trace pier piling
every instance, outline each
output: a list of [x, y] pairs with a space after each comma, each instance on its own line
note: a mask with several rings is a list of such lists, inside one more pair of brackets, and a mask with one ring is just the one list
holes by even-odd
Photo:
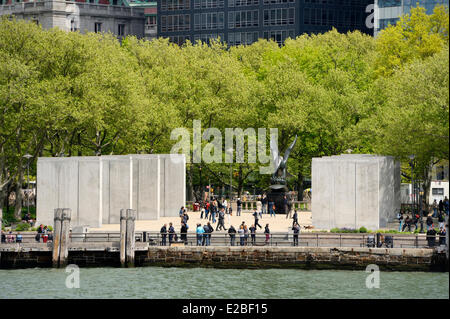
[[127, 218], [126, 213], [126, 209], [121, 209], [120, 214], [120, 262], [122, 267], [124, 267], [126, 262], [126, 224]]
[[54, 210], [54, 212], [53, 241], [52, 259], [52, 263], [53, 267], [58, 267], [59, 265], [60, 249], [61, 229], [62, 213], [62, 209], [58, 208]]
[[60, 250], [59, 263], [59, 267], [65, 267], [67, 262], [68, 254], [68, 249], [70, 238], [70, 229], [71, 213], [71, 209], [67, 208], [62, 209], [61, 226], [61, 231]]
[[126, 262], [128, 267], [134, 267], [135, 251], [135, 226], [136, 214], [136, 210], [128, 209], [127, 208], [126, 215], [127, 219], [126, 220]]

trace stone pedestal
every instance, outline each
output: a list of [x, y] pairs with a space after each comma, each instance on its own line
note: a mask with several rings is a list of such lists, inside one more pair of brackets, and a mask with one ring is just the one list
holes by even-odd
[[285, 214], [286, 212], [286, 208], [284, 204], [284, 196], [287, 195], [288, 191], [287, 187], [283, 185], [271, 185], [268, 191], [267, 192], [267, 196], [268, 202], [274, 202], [275, 204], [276, 210], [276, 214]]

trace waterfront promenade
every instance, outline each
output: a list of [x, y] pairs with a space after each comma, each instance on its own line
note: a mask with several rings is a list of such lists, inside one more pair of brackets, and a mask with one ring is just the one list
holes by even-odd
[[[136, 231], [159, 231], [163, 225], [172, 222], [176, 231], [179, 232], [181, 225], [181, 219], [178, 217], [162, 217], [157, 220], [137, 220], [135, 223]], [[285, 214], [279, 214], [275, 217], [272, 217], [268, 214], [263, 214], [263, 218], [259, 220], [259, 224], [264, 228], [256, 231], [262, 233], [266, 224], [268, 223], [270, 228], [271, 232], [287, 232], [292, 226], [292, 218], [287, 219]], [[228, 217], [225, 217], [225, 226], [227, 230], [230, 224], [236, 228], [244, 221], [249, 228], [254, 222], [253, 212], [242, 212], [240, 216], [236, 216], [236, 212], [234, 211], [232, 216], [230, 216], [230, 223], [228, 221]], [[200, 216], [201, 212], [188, 212], [189, 220], [188, 219], [189, 232], [194, 232], [198, 222], [202, 225], [206, 224], [209, 220], [199, 218]], [[299, 223], [302, 227], [302, 231], [312, 231], [310, 230], [305, 230], [302, 226], [312, 226], [312, 217], [311, 212], [305, 211], [298, 211], [298, 219]], [[105, 224], [100, 228], [88, 228], [92, 232], [119, 231], [120, 227], [120, 224]], [[211, 225], [216, 229], [217, 221], [214, 225], [211, 220]], [[217, 232], [225, 233], [225, 231], [219, 231]], [[218, 220], [217, 215], [215, 220]]]

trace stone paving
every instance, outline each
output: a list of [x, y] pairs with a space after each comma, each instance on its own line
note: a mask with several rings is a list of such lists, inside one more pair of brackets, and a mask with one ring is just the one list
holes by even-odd
[[[172, 222], [177, 232], [180, 230], [181, 224], [181, 219], [177, 217], [162, 217], [158, 220], [140, 220], [136, 221], [135, 228], [136, 231], [159, 231], [163, 224], [168, 224]], [[259, 223], [262, 227], [261, 231], [258, 231], [258, 233], [262, 232], [266, 224], [268, 223], [271, 232], [286, 232], [292, 228], [292, 218], [287, 219], [285, 214], [272, 217], [268, 214], [263, 214], [263, 218], [259, 220]], [[228, 221], [228, 214], [225, 218], [225, 226], [228, 230], [230, 223], [237, 229], [243, 220], [249, 227], [255, 222], [251, 212], [242, 212], [240, 216], [236, 216], [235, 211]], [[200, 212], [188, 212], [189, 219], [188, 224], [189, 228], [188, 232], [195, 232], [195, 230], [197, 223], [206, 224], [208, 220], [200, 218]], [[299, 211], [298, 214], [299, 223], [302, 227], [302, 232], [312, 230], [304, 230], [304, 226], [312, 226], [311, 212]], [[89, 231], [120, 231], [120, 224], [105, 224], [100, 228], [89, 228]], [[217, 216], [215, 225], [211, 222], [215, 230], [217, 225]], [[222, 230], [221, 232], [226, 232]]]

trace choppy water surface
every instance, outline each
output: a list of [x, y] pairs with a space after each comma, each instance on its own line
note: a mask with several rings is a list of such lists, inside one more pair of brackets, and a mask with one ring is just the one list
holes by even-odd
[[401, 272], [380, 272], [380, 289], [366, 289], [366, 278], [369, 274], [363, 271], [313, 270], [282, 270], [276, 269], [254, 270], [198, 268], [175, 268], [143, 267], [130, 269], [110, 268], [80, 268], [80, 289], [70, 289], [66, 288], [66, 279], [69, 274], [63, 269], [28, 269], [0, 270], [0, 299], [19, 298], [185, 298], [292, 298], [301, 299], [344, 298], [449, 298], [449, 273]]

